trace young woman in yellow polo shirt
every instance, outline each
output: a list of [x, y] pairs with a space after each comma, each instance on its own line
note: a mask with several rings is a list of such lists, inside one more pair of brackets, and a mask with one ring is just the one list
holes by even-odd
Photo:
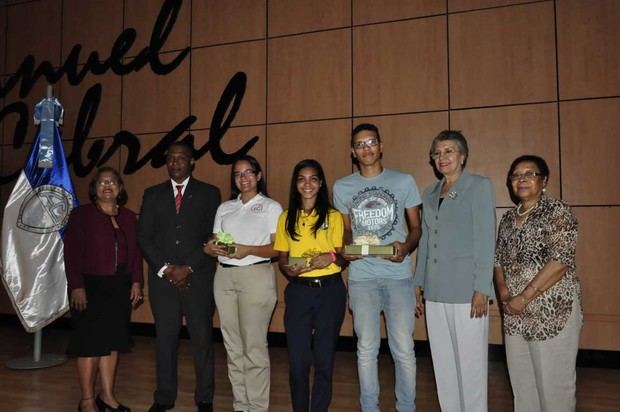
[[[332, 379], [335, 350], [346, 308], [346, 290], [340, 273], [346, 262], [341, 256], [344, 229], [342, 215], [331, 206], [323, 169], [316, 160], [306, 159], [298, 163], [294, 168], [291, 181], [288, 209], [279, 216], [274, 249], [279, 251], [279, 268], [289, 281], [285, 291], [285, 302], [286, 306], [284, 318], [289, 357], [289, 379], [293, 410], [297, 412], [324, 412], [328, 410], [332, 395]], [[314, 376], [311, 394], [309, 377], [311, 365], [314, 360]], [[307, 258], [306, 262], [292, 264], [288, 258]]]

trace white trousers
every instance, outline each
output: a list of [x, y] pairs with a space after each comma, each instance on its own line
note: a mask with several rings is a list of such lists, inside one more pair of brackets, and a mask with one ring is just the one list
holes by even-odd
[[582, 322], [580, 304], [575, 297], [571, 314], [564, 329], [556, 337], [543, 341], [527, 341], [518, 335], [514, 336], [505, 335], [506, 354], [509, 374], [514, 396], [514, 412], [565, 412], [576, 411], [576, 359]]
[[443, 412], [487, 412], [488, 346], [488, 329], [489, 325], [488, 316], [480, 318], [470, 318], [471, 304], [452, 304], [426, 301], [426, 319], [433, 364], [440, 407]]

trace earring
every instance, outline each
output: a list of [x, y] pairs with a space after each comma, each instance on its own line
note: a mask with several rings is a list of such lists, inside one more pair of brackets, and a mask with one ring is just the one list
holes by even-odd
[[546, 191], [546, 187], [543, 187], [542, 192], [545, 193]]

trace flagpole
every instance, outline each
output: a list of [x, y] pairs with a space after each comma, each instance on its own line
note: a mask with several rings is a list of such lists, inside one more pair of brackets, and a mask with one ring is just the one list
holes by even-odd
[[47, 368], [64, 364], [67, 360], [67, 356], [60, 354], [41, 354], [42, 340], [42, 330], [40, 329], [34, 333], [34, 339], [33, 358], [25, 357], [8, 360], [5, 364], [7, 368], [15, 370], [30, 370]]
[[[8, 360], [5, 364], [7, 368], [15, 370], [29, 370], [46, 368], [61, 365], [67, 361], [67, 356], [60, 354], [42, 354], [42, 328], [34, 331], [34, 339], [33, 354], [32, 358], [26, 357], [19, 358]], [[48, 99], [53, 98], [53, 90], [52, 85], [48, 85], [46, 91], [46, 95]], [[35, 125], [39, 125], [41, 121], [35, 120]], [[49, 167], [52, 165], [39, 165], [43, 167]]]

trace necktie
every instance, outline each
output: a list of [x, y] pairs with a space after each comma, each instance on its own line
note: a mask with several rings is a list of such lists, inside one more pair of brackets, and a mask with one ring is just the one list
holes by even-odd
[[177, 194], [175, 198], [175, 201], [176, 213], [179, 214], [181, 206], [182, 200], [183, 194], [182, 196], [182, 191], [183, 185], [176, 185], [177, 190]]

